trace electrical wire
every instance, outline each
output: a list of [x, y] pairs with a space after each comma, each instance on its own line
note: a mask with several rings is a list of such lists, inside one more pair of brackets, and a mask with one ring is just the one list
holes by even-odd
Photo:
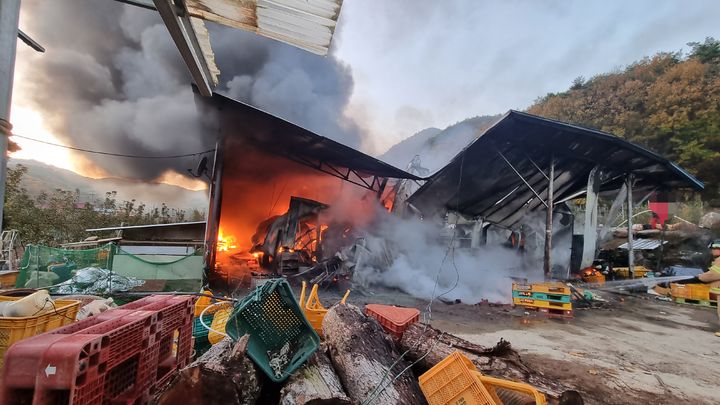
[[[432, 305], [435, 299], [443, 296], [453, 291], [458, 286], [460, 277], [459, 270], [455, 264], [454, 247], [457, 226], [459, 218], [456, 216], [455, 226], [453, 228], [453, 233], [440, 265], [437, 271], [431, 297], [426, 308], [426, 313], [423, 314], [423, 320], [424, 326], [423, 330], [416, 339], [413, 345], [400, 355], [387, 369], [379, 383], [361, 404], [365, 405], [369, 404], [380, 396], [389, 385], [393, 383], [403, 374], [414, 365], [426, 357], [434, 348], [440, 340], [444, 332], [437, 337], [434, 343], [426, 353], [400, 372], [386, 384], [383, 386], [385, 380], [395, 366], [412, 350], [418, 347], [420, 343], [420, 338], [424, 335], [432, 320]], [[439, 282], [439, 277], [443, 267], [449, 255], [452, 255], [451, 260], [456, 273], [456, 279], [454, 284], [451, 288], [436, 297], [435, 295]], [[460, 161], [459, 178], [456, 193], [456, 213], [459, 213], [460, 195], [465, 154], [463, 154]]]
[[203, 151], [191, 153], [175, 155], [139, 155], [125, 154], [87, 149], [63, 145], [24, 136], [13, 133], [11, 136], [48, 145], [72, 150], [80, 152], [109, 156], [139, 159], [171, 159], [196, 156], [213, 152], [215, 151], [215, 149], [211, 149]]

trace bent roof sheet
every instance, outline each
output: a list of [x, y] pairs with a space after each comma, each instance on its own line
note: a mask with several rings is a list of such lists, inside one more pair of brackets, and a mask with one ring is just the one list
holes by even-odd
[[218, 93], [214, 93], [212, 99], [222, 111], [225, 118], [231, 118], [234, 126], [243, 131], [243, 136], [262, 149], [297, 161], [301, 160], [307, 163], [318, 163], [329, 164], [337, 168], [351, 169], [365, 175], [372, 175], [385, 178], [397, 178], [421, 180], [421, 178], [397, 168], [345, 145], [317, 134], [276, 116]]
[[630, 171], [636, 175], [635, 187], [686, 188], [703, 189], [703, 184], [676, 164], [657, 154], [611, 134], [511, 110], [498, 122], [462, 151], [447, 165], [432, 176], [408, 201], [426, 216], [439, 215], [447, 209], [456, 210], [465, 215], [484, 219], [489, 222], [508, 227], [516, 226], [526, 213], [545, 206], [505, 161], [504, 156], [543, 199], [547, 198], [550, 158], [555, 157], [555, 202], [561, 202], [585, 191], [591, 170], [597, 165], [603, 170], [603, 190], [617, 189], [620, 178]]
[[184, 0], [190, 16], [248, 31], [286, 43], [319, 55], [327, 55], [335, 29], [343, 0]]

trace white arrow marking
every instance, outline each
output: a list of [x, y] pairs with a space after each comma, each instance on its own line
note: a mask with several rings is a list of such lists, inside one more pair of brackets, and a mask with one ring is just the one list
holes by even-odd
[[48, 379], [51, 375], [55, 375], [56, 373], [56, 367], [49, 364], [48, 365], [45, 370], [46, 377], [48, 377]]

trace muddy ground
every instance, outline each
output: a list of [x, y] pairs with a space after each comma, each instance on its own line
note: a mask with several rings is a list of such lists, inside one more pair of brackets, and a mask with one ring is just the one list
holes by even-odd
[[[718, 329], [716, 310], [661, 301], [647, 294], [630, 295], [605, 292], [601, 294], [608, 302], [605, 309], [577, 309], [573, 319], [549, 319], [519, 308], [458, 304], [450, 305], [436, 301], [431, 308], [433, 326], [485, 346], [492, 346], [501, 338], [508, 340], [521, 355], [525, 363], [549, 377], [559, 379], [582, 393], [588, 404], [720, 404], [720, 339], [712, 333]], [[373, 290], [363, 294], [356, 292], [351, 294], [349, 301], [355, 304], [382, 303], [416, 307], [422, 311], [427, 308], [427, 301], [419, 300], [397, 291]], [[339, 300], [339, 292], [326, 291], [320, 295], [326, 306]]]

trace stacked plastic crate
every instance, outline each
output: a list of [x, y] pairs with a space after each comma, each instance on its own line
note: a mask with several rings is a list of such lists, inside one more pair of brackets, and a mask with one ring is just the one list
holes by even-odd
[[9, 348], [6, 355], [0, 390], [0, 403], [21, 403], [46, 404], [69, 403], [76, 404], [115, 403], [140, 404], [149, 402], [152, 394], [172, 377], [175, 371], [189, 363], [192, 352], [192, 325], [194, 296], [149, 296], [121, 307], [19, 342]]
[[549, 316], [568, 317], [573, 317], [573, 311], [571, 297], [571, 290], [567, 285], [557, 282], [544, 282], [540, 283], [513, 283], [512, 290], [513, 304], [543, 313]]
[[710, 307], [717, 307], [717, 299], [711, 299], [710, 288], [709, 284], [684, 284], [670, 283], [671, 291], [671, 296], [676, 303], [696, 305]]

